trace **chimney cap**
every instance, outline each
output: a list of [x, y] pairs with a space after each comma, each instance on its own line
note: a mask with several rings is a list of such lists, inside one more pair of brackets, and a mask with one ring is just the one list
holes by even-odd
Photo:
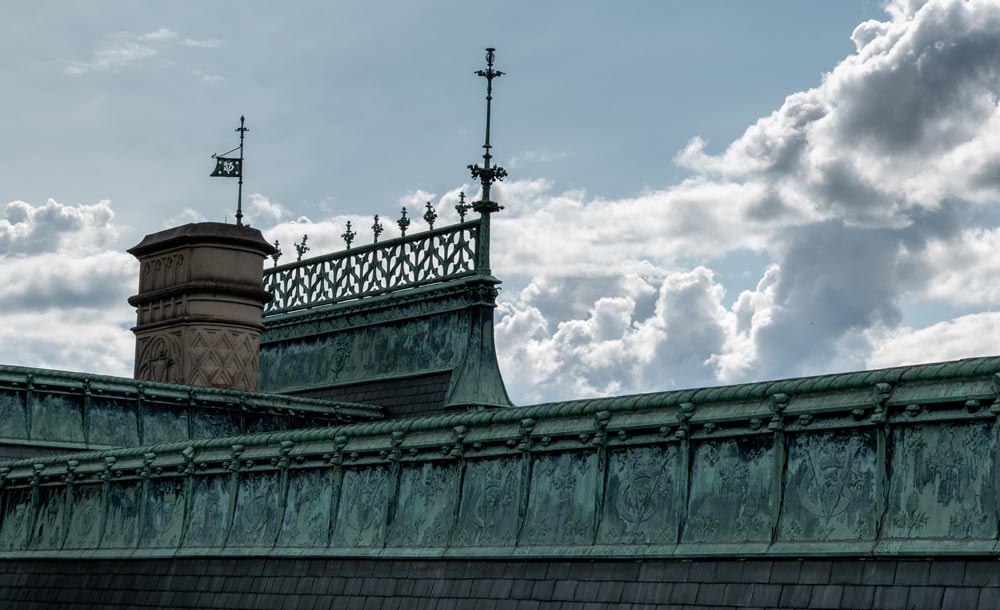
[[172, 228], [145, 236], [140, 243], [127, 250], [127, 252], [137, 257], [153, 252], [158, 252], [172, 247], [202, 243], [228, 244], [246, 247], [256, 250], [265, 255], [273, 254], [276, 250], [273, 245], [269, 244], [258, 229], [244, 226], [214, 222], [202, 222], [200, 223], [191, 223]]

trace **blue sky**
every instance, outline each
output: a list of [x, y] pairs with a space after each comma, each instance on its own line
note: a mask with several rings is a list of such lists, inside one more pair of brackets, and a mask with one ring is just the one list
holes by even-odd
[[6, 8], [0, 34], [0, 83], [7, 111], [0, 121], [0, 278], [9, 288], [0, 298], [0, 342], [8, 346], [8, 363], [130, 375], [132, 311], [123, 300], [135, 289], [136, 265], [122, 251], [148, 233], [182, 221], [231, 219], [235, 189], [231, 181], [210, 179], [211, 154], [232, 148], [239, 114], [248, 116], [246, 213], [269, 237], [287, 244], [308, 232], [314, 253], [337, 248], [346, 220], [367, 228], [372, 213], [394, 218], [400, 205], [439, 204], [444, 222], [459, 189], [473, 189], [464, 167], [481, 154], [483, 110], [482, 47], [497, 46], [497, 66], [509, 74], [497, 82], [494, 139], [496, 158], [511, 174], [498, 193], [507, 210], [496, 221], [495, 270], [505, 283], [497, 318], [497, 342], [505, 378], [517, 402], [736, 382], [994, 353], [1000, 331], [991, 279], [1000, 266], [1000, 192], [1000, 2], [992, 0], [860, 2], [400, 3], [159, 3], [91, 2], [49, 7], [21, 3]]

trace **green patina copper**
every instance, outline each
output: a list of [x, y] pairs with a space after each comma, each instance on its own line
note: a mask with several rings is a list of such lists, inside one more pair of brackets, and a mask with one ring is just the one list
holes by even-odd
[[264, 317], [265, 329], [261, 343], [261, 387], [264, 391], [290, 394], [311, 393], [358, 384], [405, 379], [429, 375], [444, 375], [448, 385], [441, 408], [511, 405], [498, 368], [494, 346], [493, 313], [499, 280], [477, 269], [477, 256], [482, 247], [482, 218], [474, 221], [428, 231], [265, 270], [265, 286], [275, 297]]
[[519, 408], [190, 441], [11, 462], [2, 465], [0, 545], [4, 557], [62, 557], [297, 555], [368, 557], [606, 557], [907, 556], [998, 555], [998, 378], [1000, 358], [981, 358], [947, 363], [725, 387], [566, 402]]
[[23, 445], [68, 451], [117, 447], [256, 432], [335, 425], [347, 422], [382, 419], [381, 408], [372, 405], [345, 403], [192, 386], [147, 382], [115, 377], [0, 365], [0, 445]]

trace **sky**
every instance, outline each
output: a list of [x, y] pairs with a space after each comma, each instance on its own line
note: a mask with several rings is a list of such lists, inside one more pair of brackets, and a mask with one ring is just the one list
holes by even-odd
[[465, 166], [480, 159], [484, 117], [483, 46], [497, 47], [497, 67], [507, 73], [495, 83], [493, 151], [510, 176], [493, 194], [507, 209], [494, 217], [493, 271], [504, 282], [496, 314], [497, 356], [515, 403], [725, 384], [997, 354], [1000, 319], [992, 310], [1000, 254], [1000, 0], [600, 2], [434, 2], [160, 3], [98, 2], [65, 4], [11, 3], [0, 26], [0, 90], [5, 91], [0, 133], [0, 361], [11, 364], [132, 376], [134, 310], [125, 301], [137, 288], [137, 263], [123, 251], [148, 233], [193, 220], [233, 221], [234, 181], [210, 178], [212, 155], [234, 147], [239, 115], [247, 116], [245, 209], [248, 221], [287, 248], [307, 233], [312, 255], [339, 249], [346, 220], [361, 228], [358, 242], [370, 242], [371, 214], [394, 219], [405, 204], [413, 216], [430, 200], [447, 223], [460, 190], [477, 193]]

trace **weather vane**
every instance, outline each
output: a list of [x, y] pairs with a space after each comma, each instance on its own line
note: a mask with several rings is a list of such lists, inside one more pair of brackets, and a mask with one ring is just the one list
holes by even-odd
[[495, 54], [495, 48], [486, 48], [487, 69], [475, 71], [477, 75], [487, 79], [487, 96], [486, 127], [483, 159], [485, 164], [481, 167], [477, 164], [468, 166], [473, 179], [479, 179], [482, 187], [482, 193], [481, 200], [474, 203], [473, 210], [482, 213], [491, 213], [503, 209], [490, 199], [490, 187], [494, 182], [503, 180], [507, 175], [506, 169], [494, 164], [490, 165], [492, 160], [490, 138], [491, 118], [492, 84], [493, 79], [501, 76], [505, 73], [494, 69], [493, 65]]
[[[210, 176], [213, 177], [236, 177], [239, 179], [238, 186], [238, 200], [237, 209], [235, 217], [237, 226], [242, 226], [242, 198], [244, 147], [244, 134], [250, 130], [245, 127], [245, 116], [240, 116], [240, 127], [235, 130], [239, 133], [240, 143], [238, 147], [219, 155], [211, 155], [217, 162], [216, 167]], [[239, 150], [239, 158], [224, 156]]]

